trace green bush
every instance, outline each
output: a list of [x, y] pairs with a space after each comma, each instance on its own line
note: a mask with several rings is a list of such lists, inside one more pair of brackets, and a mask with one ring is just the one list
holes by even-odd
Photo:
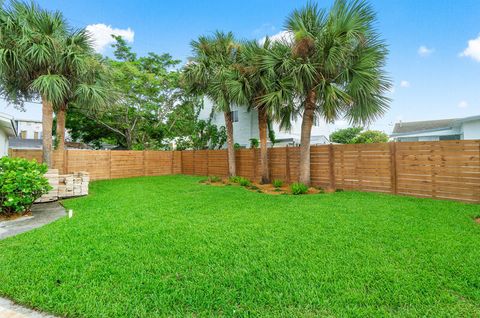
[[44, 175], [48, 169], [46, 165], [37, 163], [36, 161], [29, 161], [25, 159], [4, 157], [0, 159], [0, 198], [1, 214], [7, 215], [29, 211], [34, 201], [49, 191], [51, 187]]
[[292, 184], [291, 185], [291, 190], [292, 194], [296, 195], [305, 194], [308, 192], [308, 186], [302, 183], [294, 183]]
[[251, 182], [249, 179], [241, 177], [239, 181], [239, 183], [241, 186], [245, 186], [246, 187], [251, 186], [252, 183]]
[[220, 177], [216, 176], [210, 176], [209, 179], [209, 181], [214, 183], [219, 182], [223, 181], [222, 180]]
[[239, 176], [231, 176], [233, 177], [229, 177], [229, 181], [233, 183], [240, 183], [240, 180], [243, 178]]
[[281, 180], [273, 180], [272, 184], [275, 188], [279, 188], [283, 186], [283, 181]]

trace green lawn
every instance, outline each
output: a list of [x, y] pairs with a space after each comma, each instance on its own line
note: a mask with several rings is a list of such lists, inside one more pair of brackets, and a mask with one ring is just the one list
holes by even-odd
[[237, 186], [217, 187], [199, 184], [199, 177], [169, 176], [95, 182], [91, 184], [91, 194], [87, 197], [65, 201], [66, 206], [74, 210], [74, 219], [63, 219], [37, 230], [0, 242], [0, 294], [25, 305], [68, 317], [155, 317], [164, 316], [193, 317], [216, 316], [309, 317], [317, 316], [338, 317], [384, 316], [480, 317], [480, 225], [473, 222], [473, 217], [480, 214], [480, 206], [451, 202], [367, 193], [349, 192], [303, 196], [272, 196], [248, 191]]

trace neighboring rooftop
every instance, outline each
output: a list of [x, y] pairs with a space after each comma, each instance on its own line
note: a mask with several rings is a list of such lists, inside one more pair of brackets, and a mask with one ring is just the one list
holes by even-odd
[[446, 119], [438, 120], [424, 121], [406, 122], [402, 122], [396, 123], [393, 130], [393, 134], [401, 134], [420, 131], [429, 130], [448, 128], [452, 126], [459, 118], [455, 118], [453, 119]]

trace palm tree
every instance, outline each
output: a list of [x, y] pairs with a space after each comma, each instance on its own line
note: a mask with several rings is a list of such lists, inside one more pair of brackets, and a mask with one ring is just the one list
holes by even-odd
[[61, 56], [62, 63], [64, 66], [62, 70], [70, 85], [70, 89], [56, 110], [57, 128], [57, 150], [64, 150], [65, 146], [65, 132], [66, 114], [69, 106], [74, 105], [78, 108], [82, 108], [93, 111], [103, 108], [107, 105], [109, 99], [112, 95], [106, 81], [109, 72], [107, 67], [100, 57], [94, 55], [92, 45], [91, 36], [83, 29], [71, 33], [66, 39], [65, 46]]
[[274, 74], [269, 70], [262, 67], [262, 62], [268, 51], [272, 49], [270, 40], [267, 38], [261, 46], [257, 41], [250, 41], [245, 43], [240, 47], [238, 61], [234, 66], [230, 79], [226, 82], [233, 98], [236, 104], [241, 105], [246, 105], [249, 111], [255, 109], [258, 114], [258, 121], [260, 145], [260, 155], [261, 177], [262, 183], [270, 183], [269, 173], [267, 141], [268, 137], [268, 122], [272, 119], [273, 103], [267, 104], [262, 101], [262, 97], [267, 91], [268, 87], [275, 78]]
[[191, 45], [194, 56], [185, 67], [183, 74], [183, 81], [188, 91], [195, 94], [205, 96], [213, 101], [216, 111], [222, 111], [224, 114], [227, 136], [228, 167], [230, 176], [235, 176], [236, 172], [234, 141], [233, 136], [233, 125], [231, 107], [233, 99], [229, 86], [226, 82], [230, 79], [234, 65], [238, 58], [238, 50], [239, 46], [231, 32], [225, 33], [217, 31], [213, 36], [202, 36], [196, 41], [192, 41]]
[[61, 57], [65, 39], [68, 34], [68, 27], [60, 12], [49, 12], [41, 9], [33, 3], [29, 5], [24, 3], [13, 1], [10, 6], [0, 8], [0, 79], [1, 93], [14, 103], [21, 103], [22, 100], [40, 97], [42, 101], [43, 156], [44, 163], [51, 167], [53, 109], [62, 103], [70, 88], [70, 84], [67, 78], [63, 75], [62, 68], [64, 67]]
[[[275, 85], [264, 97], [264, 101], [268, 103], [272, 100], [284, 100], [284, 118], [294, 117], [297, 112], [302, 112], [300, 156], [300, 174], [299, 181], [305, 184], [310, 184], [310, 139], [312, 126], [316, 120], [323, 119], [330, 123], [343, 117], [353, 124], [367, 124], [384, 113], [388, 107], [388, 99], [384, 95], [390, 86], [390, 82], [386, 77], [383, 69], [388, 51], [384, 42], [380, 38], [374, 26], [376, 20], [375, 13], [365, 1], [356, 1], [336, 0], [330, 11], [321, 10], [314, 4], [309, 4], [300, 10], [296, 10], [288, 17], [286, 28], [293, 40], [282, 43], [284, 54], [270, 54], [264, 63], [266, 67], [276, 69], [277, 75], [283, 78], [284, 85]], [[287, 47], [289, 52], [285, 54]]]

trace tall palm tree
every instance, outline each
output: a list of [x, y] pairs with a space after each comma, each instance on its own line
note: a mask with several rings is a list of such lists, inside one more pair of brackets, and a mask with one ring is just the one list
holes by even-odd
[[106, 83], [108, 76], [108, 69], [105, 63], [104, 64], [100, 57], [94, 55], [92, 45], [91, 37], [84, 29], [71, 32], [65, 40], [65, 46], [61, 56], [63, 66], [62, 70], [64, 75], [68, 80], [70, 85], [70, 89], [56, 109], [57, 129], [57, 150], [64, 150], [65, 146], [65, 126], [68, 107], [71, 105], [85, 109], [94, 110], [105, 107], [112, 94], [109, 94], [111, 90]]
[[202, 36], [196, 41], [192, 41], [191, 45], [194, 55], [190, 62], [186, 65], [183, 74], [183, 80], [186, 87], [189, 92], [200, 95], [204, 95], [213, 101], [215, 109], [224, 113], [227, 136], [228, 167], [230, 176], [235, 176], [236, 172], [232, 114], [231, 109], [233, 98], [227, 81], [231, 80], [231, 72], [238, 58], [238, 53], [239, 45], [231, 32], [225, 33], [218, 31], [212, 36]]
[[267, 141], [268, 137], [268, 122], [272, 119], [273, 103], [267, 104], [262, 101], [262, 97], [267, 91], [269, 85], [275, 80], [275, 76], [269, 70], [262, 67], [263, 59], [267, 52], [272, 49], [270, 40], [267, 38], [261, 45], [256, 41], [250, 41], [242, 44], [239, 50], [239, 57], [237, 63], [235, 63], [229, 79], [227, 83], [232, 96], [236, 104], [247, 106], [249, 111], [256, 110], [258, 114], [258, 120], [260, 147], [260, 155], [261, 179], [262, 183], [270, 183], [269, 173]]
[[65, 39], [68, 34], [68, 27], [61, 13], [42, 10], [37, 5], [13, 1], [10, 6], [5, 6], [0, 9], [0, 80], [1, 92], [10, 100], [16, 103], [21, 103], [21, 100], [40, 97], [42, 101], [43, 156], [44, 163], [51, 167], [53, 108], [59, 106], [71, 88], [68, 80], [63, 74], [62, 69], [64, 65], [61, 57]]
[[[356, 1], [336, 0], [329, 12], [320, 9], [314, 4], [309, 4], [300, 10], [296, 10], [287, 18], [286, 29], [293, 39], [282, 44], [285, 48], [289, 47], [289, 53], [277, 56], [272, 54], [265, 61], [266, 67], [275, 67], [287, 85], [274, 87], [264, 96], [265, 101], [284, 99], [289, 103], [284, 109], [284, 114], [293, 116], [300, 111], [302, 115], [300, 157], [300, 182], [310, 185], [310, 139], [312, 126], [316, 120], [323, 119], [330, 123], [343, 117], [353, 124], [366, 124], [383, 114], [388, 107], [389, 100], [384, 95], [390, 86], [390, 81], [385, 77], [384, 67], [388, 51], [385, 44], [375, 29], [376, 15], [366, 1]], [[291, 104], [292, 99], [298, 103]]]

